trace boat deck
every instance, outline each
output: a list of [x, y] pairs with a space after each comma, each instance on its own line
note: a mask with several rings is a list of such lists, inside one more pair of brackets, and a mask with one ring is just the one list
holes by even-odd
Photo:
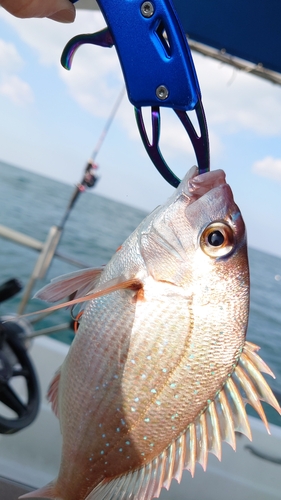
[[11, 481], [2, 477], [0, 477], [0, 496], [1, 500], [17, 500], [19, 496], [24, 494], [32, 490], [34, 488], [28, 487], [20, 483], [14, 482], [16, 481]]
[[[209, 454], [207, 471], [205, 473], [201, 466], [197, 465], [194, 479], [188, 471], [184, 471], [180, 486], [174, 479], [168, 492], [164, 488], [161, 493], [161, 500], [280, 500], [280, 485], [281, 459], [280, 455], [281, 443], [281, 416], [272, 410], [274, 414], [268, 416], [272, 436], [268, 435], [260, 419], [249, 416], [253, 437], [253, 444], [241, 433], [236, 434], [237, 449], [236, 454], [229, 445], [223, 442], [222, 451], [222, 460], [221, 464], [213, 454]], [[41, 487], [54, 479], [59, 469], [61, 446], [60, 424], [42, 395], [41, 410], [36, 420], [28, 427], [20, 432], [9, 435], [0, 435], [0, 500], [17, 500], [19, 496], [31, 490]], [[49, 381], [63, 361], [68, 350], [68, 346], [51, 338], [39, 337], [31, 346], [30, 353], [39, 377], [42, 394], [46, 394]]]

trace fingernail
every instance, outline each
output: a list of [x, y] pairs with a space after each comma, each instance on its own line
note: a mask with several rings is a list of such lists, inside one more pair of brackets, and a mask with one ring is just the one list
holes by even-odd
[[74, 22], [76, 13], [75, 8], [71, 6], [71, 8], [61, 10], [50, 16], [48, 17], [51, 19], [58, 22], [65, 23], [70, 23]]

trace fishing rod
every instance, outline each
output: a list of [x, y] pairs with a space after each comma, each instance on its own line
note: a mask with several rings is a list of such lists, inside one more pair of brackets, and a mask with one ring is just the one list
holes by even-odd
[[87, 164], [84, 175], [80, 183], [78, 183], [71, 197], [66, 210], [59, 225], [51, 227], [46, 240], [42, 247], [41, 251], [37, 260], [30, 278], [25, 288], [23, 296], [18, 308], [18, 314], [22, 315], [28, 302], [34, 286], [38, 279], [43, 279], [53, 259], [60, 241], [65, 224], [78, 198], [82, 192], [84, 192], [86, 187], [93, 187], [98, 179], [92, 174], [95, 167], [95, 161], [113, 121], [125, 93], [125, 87], [123, 87], [114, 104], [91, 156]]
[[[118, 96], [114, 104], [107, 120], [102, 131], [95, 147], [86, 167], [85, 173], [81, 182], [76, 187], [69, 202], [68, 206], [59, 226], [58, 227], [63, 229], [65, 223], [69, 216], [72, 209], [80, 194], [85, 191], [85, 186], [89, 187], [93, 187], [97, 181], [97, 177], [93, 177], [96, 179], [92, 185], [87, 180], [87, 174], [89, 174], [92, 168], [96, 169], [96, 159], [108, 132], [123, 98], [126, 91], [125, 87], [123, 87]], [[90, 174], [88, 177], [90, 178]]]

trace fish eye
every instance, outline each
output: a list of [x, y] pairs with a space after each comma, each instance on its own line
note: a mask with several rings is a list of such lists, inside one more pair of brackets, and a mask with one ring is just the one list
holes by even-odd
[[229, 225], [224, 222], [218, 221], [210, 224], [204, 229], [200, 238], [200, 245], [205, 254], [211, 257], [219, 257], [228, 255], [232, 251], [234, 247], [235, 242], [234, 233], [232, 229]]
[[215, 247], [220, 246], [224, 243], [224, 236], [222, 232], [218, 230], [215, 230], [208, 235], [208, 242], [210, 245]]

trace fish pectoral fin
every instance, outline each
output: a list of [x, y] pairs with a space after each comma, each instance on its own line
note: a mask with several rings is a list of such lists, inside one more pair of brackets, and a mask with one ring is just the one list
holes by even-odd
[[36, 293], [34, 297], [49, 302], [56, 302], [70, 296], [72, 299], [81, 297], [93, 290], [104, 268], [94, 268], [84, 269], [81, 271], [76, 271], [53, 279], [50, 284], [47, 285]]
[[137, 291], [143, 288], [143, 282], [138, 278], [125, 279], [124, 277], [117, 277], [119, 278], [114, 278], [104, 283], [100, 287], [96, 287], [93, 292], [89, 292], [82, 297], [76, 298], [72, 300], [56, 305], [49, 307], [45, 309], [23, 315], [20, 317], [25, 317], [32, 316], [46, 312], [50, 312], [64, 308], [73, 306], [79, 303], [83, 303], [100, 297], [119, 290], [128, 290]]
[[52, 409], [55, 415], [59, 418], [58, 399], [58, 392], [60, 379], [61, 373], [61, 369], [59, 369], [56, 373], [50, 384], [47, 394], [47, 398], [48, 400], [51, 404]]

